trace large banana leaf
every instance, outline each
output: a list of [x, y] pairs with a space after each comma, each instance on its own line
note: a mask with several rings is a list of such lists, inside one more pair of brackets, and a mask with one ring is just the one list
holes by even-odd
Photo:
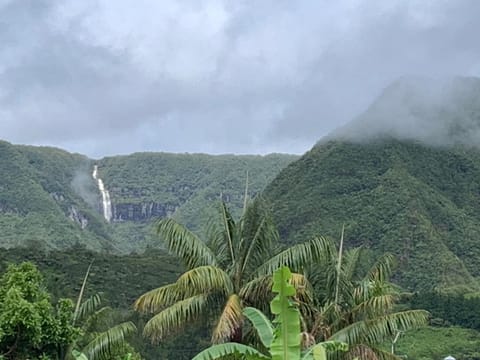
[[277, 325], [272, 343], [270, 349], [272, 360], [296, 360], [300, 359], [300, 317], [298, 309], [294, 305], [289, 298], [295, 295], [296, 292], [294, 286], [289, 283], [292, 275], [288, 267], [283, 266], [274, 272], [274, 281], [272, 291], [277, 294], [270, 304], [272, 314], [276, 315], [274, 322]]
[[254, 327], [258, 335], [260, 340], [265, 347], [268, 348], [270, 347], [273, 340], [274, 331], [273, 326], [267, 317], [259, 310], [255, 308], [251, 307], [247, 307], [243, 309], [243, 313], [246, 318], [248, 318]]
[[234, 358], [240, 359], [253, 360], [267, 360], [271, 358], [263, 354], [257, 350], [249, 346], [237, 343], [226, 343], [214, 345], [204, 350], [195, 356], [192, 360], [209, 360], [220, 359], [228, 356], [229, 360], [233, 356], [238, 355]]

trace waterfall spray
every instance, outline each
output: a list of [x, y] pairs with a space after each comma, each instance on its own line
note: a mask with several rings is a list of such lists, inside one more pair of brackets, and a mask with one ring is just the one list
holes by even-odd
[[103, 181], [98, 176], [98, 166], [94, 164], [94, 168], [92, 176], [96, 180], [97, 184], [97, 185], [102, 196], [102, 201], [103, 215], [105, 219], [109, 222], [111, 221], [112, 215], [112, 209], [110, 197], [108, 190], [106, 190]]

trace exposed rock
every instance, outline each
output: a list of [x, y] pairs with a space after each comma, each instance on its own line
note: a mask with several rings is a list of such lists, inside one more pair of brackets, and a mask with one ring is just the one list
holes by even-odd
[[177, 206], [172, 204], [163, 204], [155, 202], [150, 202], [146, 203], [125, 203], [113, 204], [113, 221], [119, 222], [120, 221], [144, 221], [153, 218], [171, 217], [176, 210], [177, 210]]
[[88, 219], [80, 213], [79, 212], [74, 206], [71, 206], [69, 209], [69, 218], [73, 221], [79, 224], [82, 230], [86, 228], [88, 224]]
[[62, 194], [59, 194], [55, 192], [51, 193], [50, 192], [51, 197], [56, 201], [58, 202], [62, 202], [66, 199], [65, 198]]

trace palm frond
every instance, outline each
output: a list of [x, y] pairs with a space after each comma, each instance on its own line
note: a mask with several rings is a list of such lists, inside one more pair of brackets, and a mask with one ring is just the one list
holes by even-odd
[[287, 266], [294, 271], [302, 270], [304, 267], [320, 260], [331, 256], [332, 246], [332, 242], [322, 237], [317, 237], [307, 242], [295, 245], [285, 250], [268, 260], [258, 268], [257, 275], [265, 275], [272, 274], [277, 269], [282, 266]]
[[292, 273], [292, 278], [291, 276], [290, 283], [295, 287], [296, 291], [295, 299], [303, 303], [311, 304], [313, 301], [313, 289], [311, 285], [307, 279], [303, 274], [296, 273]]
[[247, 283], [240, 289], [239, 294], [244, 303], [250, 306], [254, 306], [263, 310], [267, 310], [268, 300], [272, 294], [271, 290], [273, 282], [271, 275], [263, 275], [265, 276], [260, 276], [252, 280]]
[[274, 225], [273, 220], [264, 200], [257, 196], [248, 206], [241, 219], [241, 243], [239, 249], [240, 268], [242, 273], [249, 272], [256, 269], [271, 255], [272, 245], [278, 241], [278, 233]]
[[134, 305], [134, 309], [138, 311], [154, 313], [166, 307], [171, 305], [177, 301], [181, 299], [181, 295], [177, 288], [176, 282], [173, 284], [169, 284], [156, 289], [150, 291], [142, 295], [135, 301]]
[[242, 325], [243, 321], [242, 306], [240, 298], [235, 294], [231, 294], [227, 300], [222, 312], [215, 328], [212, 335], [212, 344], [221, 343], [232, 338], [232, 336], [235, 332], [239, 330]]
[[[265, 276], [260, 276], [246, 283], [240, 290], [239, 294], [246, 304], [253, 305], [259, 308], [262, 308], [262, 304], [267, 304], [272, 295], [272, 291], [273, 279], [271, 275], [263, 275]], [[303, 303], [311, 303], [313, 299], [313, 289], [306, 277], [302, 274], [296, 273], [292, 273], [292, 276], [290, 280], [291, 284], [296, 288], [296, 299]]]
[[376, 262], [369, 270], [364, 278], [373, 281], [378, 281], [383, 282], [388, 281], [389, 276], [391, 275], [395, 259], [393, 255], [389, 253], [386, 253], [379, 258]]
[[352, 315], [356, 321], [364, 319], [369, 319], [389, 313], [392, 309], [394, 305], [395, 297], [389, 293], [384, 295], [373, 296], [355, 306], [351, 311]]
[[374, 349], [369, 346], [362, 344], [358, 345], [356, 345], [350, 348], [346, 357], [349, 359], [375, 360], [379, 360], [378, 354], [377, 353]]
[[214, 253], [209, 249], [207, 245], [194, 234], [182, 225], [170, 218], [166, 218], [159, 221], [157, 225], [157, 232], [166, 245], [169, 251], [182, 259], [186, 266], [190, 269], [198, 266], [207, 265], [215, 266], [217, 263]]
[[343, 270], [344, 277], [350, 281], [352, 281], [356, 270], [358, 265], [358, 261], [361, 253], [362, 248], [361, 247], [357, 247], [349, 250], [344, 254], [344, 265], [342, 270]]
[[214, 291], [219, 291], [227, 295], [231, 294], [233, 291], [233, 284], [228, 274], [221, 269], [215, 266], [200, 266], [183, 273], [176, 282], [176, 289], [184, 295], [184, 297], [196, 295], [202, 293], [208, 293]]
[[342, 275], [342, 266], [343, 252], [344, 234], [344, 230], [345, 226], [343, 225], [342, 227], [340, 243], [338, 253], [336, 271], [335, 288], [334, 301], [336, 304], [338, 303], [340, 286], [340, 279]]
[[73, 317], [72, 321], [74, 325], [76, 321], [79, 316], [79, 311], [82, 301], [82, 300], [86, 285], [90, 272], [93, 262], [93, 260], [89, 265], [85, 274], [80, 291], [79, 295], [77, 299], [76, 305], [73, 316]]
[[234, 241], [235, 234], [237, 230], [232, 216], [225, 203], [223, 201], [221, 204], [222, 225], [223, 231], [223, 235], [226, 241], [231, 263], [234, 264], [236, 260], [236, 256], [235, 252], [236, 248]]
[[137, 329], [133, 323], [129, 321], [117, 325], [104, 332], [97, 334], [95, 338], [82, 349], [82, 351], [90, 360], [106, 360], [110, 359], [114, 351], [125, 341], [125, 337], [130, 334], [136, 332]]
[[188, 322], [194, 320], [206, 309], [207, 303], [207, 295], [201, 294], [177, 302], [163, 310], [148, 321], [144, 328], [143, 332], [145, 336], [151, 339], [152, 343], [156, 343], [168, 335], [173, 333], [183, 327]]
[[270, 357], [266, 356], [254, 348], [249, 346], [237, 343], [224, 343], [212, 346], [204, 350], [195, 356], [192, 360], [212, 360], [226, 358], [232, 358], [237, 359], [254, 360], [271, 359]]
[[97, 310], [101, 303], [101, 299], [99, 294], [94, 294], [86, 300], [80, 304], [80, 305], [76, 311], [74, 317], [74, 323], [77, 321], [84, 319], [86, 316], [90, 315]]
[[401, 360], [405, 358], [406, 357], [400, 356], [398, 356], [389, 352], [383, 350], [376, 347], [372, 347], [372, 350], [376, 353], [377, 357], [378, 360]]
[[350, 345], [363, 344], [377, 344], [385, 340], [386, 336], [391, 336], [397, 331], [404, 331], [412, 328], [426, 325], [428, 320], [428, 312], [421, 310], [410, 310], [386, 315], [370, 320], [364, 320], [356, 322], [340, 330], [331, 336], [330, 340], [335, 340], [345, 342]]
[[98, 309], [91, 314], [87, 317], [86, 318], [84, 323], [81, 327], [88, 333], [91, 329], [95, 329], [98, 328], [99, 324], [104, 324], [106, 320], [108, 320], [111, 316], [112, 312], [112, 308], [108, 306], [105, 306], [99, 309]]
[[348, 350], [348, 344], [335, 341], [326, 341], [314, 345], [304, 352], [302, 356], [301, 360], [327, 360], [327, 353], [339, 353], [344, 352]]

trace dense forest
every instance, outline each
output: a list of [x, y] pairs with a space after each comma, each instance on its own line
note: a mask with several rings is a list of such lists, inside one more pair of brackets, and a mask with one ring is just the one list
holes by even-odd
[[[171, 215], [198, 231], [203, 231], [208, 220], [215, 212], [215, 202], [221, 199], [228, 202], [237, 216], [241, 210], [244, 189], [248, 176], [250, 195], [260, 193], [282, 168], [298, 157], [293, 155], [274, 154], [263, 156], [256, 156], [150, 153], [144, 153], [106, 158], [96, 161], [78, 154], [72, 154], [56, 148], [13, 145], [0, 140], [0, 240], [3, 247], [25, 246], [34, 243], [47, 249], [65, 249], [79, 243], [93, 250], [120, 253], [143, 250], [154, 243], [152, 222], [161, 217]], [[95, 163], [99, 168], [99, 174], [111, 196], [113, 217], [109, 223], [101, 215], [101, 195], [92, 175]]]
[[[477, 81], [455, 82], [448, 109], [441, 102], [418, 103], [408, 81], [395, 84], [350, 126], [323, 140], [301, 157], [277, 154], [261, 156], [143, 153], [94, 160], [58, 149], [0, 143], [0, 359], [196, 359], [285, 359], [280, 352], [298, 360], [353, 359], [439, 359], [451, 354], [460, 359], [480, 359], [480, 318], [477, 314], [480, 303], [480, 152], [469, 136], [469, 126], [478, 118]], [[393, 123], [406, 113], [441, 123], [451, 142], [441, 144], [429, 138], [409, 137], [402, 133], [354, 136], [366, 125], [373, 125], [396, 100], [399, 104], [389, 116]]]

